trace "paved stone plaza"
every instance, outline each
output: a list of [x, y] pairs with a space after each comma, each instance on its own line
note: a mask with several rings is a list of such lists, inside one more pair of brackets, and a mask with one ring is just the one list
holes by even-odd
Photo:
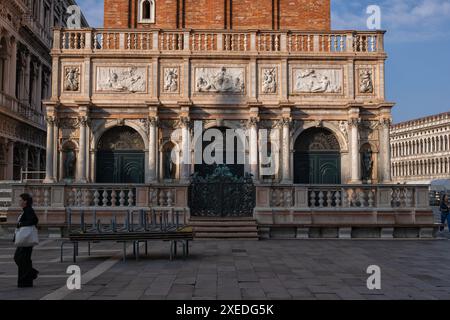
[[[77, 264], [81, 267], [83, 278], [82, 290], [70, 291], [66, 289], [66, 269], [70, 264], [71, 249], [66, 250], [66, 263], [59, 263], [59, 240], [43, 240], [33, 253], [34, 264], [41, 273], [33, 289], [16, 289], [16, 267], [13, 261], [14, 248], [5, 240], [0, 240], [0, 299], [170, 299], [177, 300], [218, 299], [222, 300], [259, 299], [450, 299], [450, 242], [444, 237], [440, 240], [406, 241], [361, 241], [311, 240], [299, 241], [285, 240], [239, 242], [235, 241], [193, 242], [189, 258], [185, 261], [180, 260], [169, 261], [169, 244], [162, 242], [150, 243], [148, 256], [136, 261], [130, 254], [126, 263], [121, 260], [121, 244], [97, 244], [93, 246], [93, 257], [87, 257], [87, 245], [80, 246], [80, 257]], [[382, 290], [370, 292], [366, 286], [367, 275], [366, 270], [369, 265], [381, 266]]]

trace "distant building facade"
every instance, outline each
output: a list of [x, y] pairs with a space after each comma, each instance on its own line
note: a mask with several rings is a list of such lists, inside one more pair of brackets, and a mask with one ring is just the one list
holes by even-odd
[[[69, 16], [66, 9], [72, 5], [76, 5], [75, 0], [0, 0], [0, 180], [20, 180], [21, 171], [40, 171], [45, 169], [46, 128], [44, 107], [41, 101], [51, 97], [51, 61], [50, 52], [52, 44], [52, 28], [56, 26], [64, 27]], [[81, 26], [88, 27], [87, 22], [83, 17]]]
[[427, 117], [397, 124], [393, 126], [391, 131], [392, 175], [394, 181], [402, 183], [423, 183], [427, 184], [434, 180], [443, 179], [450, 179], [450, 112]]

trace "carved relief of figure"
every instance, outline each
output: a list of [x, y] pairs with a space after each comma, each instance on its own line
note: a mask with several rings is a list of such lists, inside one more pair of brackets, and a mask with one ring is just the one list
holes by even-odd
[[139, 92], [144, 92], [146, 87], [145, 72], [145, 68], [129, 67], [115, 67], [105, 68], [103, 67], [98, 69], [97, 90], [103, 91], [124, 92], [132, 93]]
[[337, 93], [341, 92], [341, 70], [321, 70], [307, 69], [305, 70], [299, 70], [296, 77], [295, 91], [303, 93]]
[[362, 157], [362, 179], [365, 181], [370, 181], [372, 178], [373, 165], [373, 161], [372, 152], [370, 148], [364, 151]]
[[276, 69], [274, 68], [272, 69], [268, 69], [264, 70], [263, 81], [263, 91], [265, 94], [276, 93], [277, 86], [276, 75]]
[[373, 88], [372, 71], [368, 70], [362, 70], [360, 73], [360, 93], [373, 93]]
[[178, 89], [178, 69], [176, 68], [170, 68], [165, 70], [165, 74], [164, 91], [169, 92], [176, 92]]
[[196, 86], [197, 92], [217, 92], [221, 93], [228, 92], [236, 92], [241, 93], [245, 91], [245, 84], [244, 80], [243, 72], [234, 68], [229, 69], [222, 67], [217, 73], [217, 68], [200, 68], [197, 75]]
[[66, 73], [65, 78], [66, 82], [65, 83], [65, 90], [68, 91], [78, 91], [79, 89], [79, 83], [80, 71], [78, 67], [72, 67], [66, 69]]

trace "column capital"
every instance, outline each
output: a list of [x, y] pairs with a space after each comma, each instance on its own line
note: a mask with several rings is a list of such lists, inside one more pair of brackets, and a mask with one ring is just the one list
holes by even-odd
[[392, 124], [392, 120], [389, 118], [383, 118], [379, 120], [379, 124], [385, 129], [386, 129], [390, 128]]
[[348, 126], [352, 128], [358, 128], [361, 123], [362, 122], [360, 118], [352, 118], [348, 120]]

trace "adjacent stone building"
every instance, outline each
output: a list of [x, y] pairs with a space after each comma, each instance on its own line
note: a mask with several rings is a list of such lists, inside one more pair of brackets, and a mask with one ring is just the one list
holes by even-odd
[[399, 183], [420, 184], [430, 184], [433, 180], [450, 179], [450, 112], [446, 112], [438, 115], [430, 116], [397, 124], [392, 127], [391, 132], [392, 168], [392, 176], [394, 181]]
[[[55, 30], [52, 53], [53, 75], [51, 98], [45, 102], [47, 121], [47, 163], [45, 185], [25, 185], [13, 192], [27, 191], [37, 195], [37, 209], [45, 210], [42, 222], [64, 222], [66, 209], [93, 211], [109, 220], [111, 213], [131, 208], [160, 212], [182, 212], [186, 221], [250, 218], [257, 223], [261, 236], [276, 236], [280, 230], [284, 236], [301, 237], [405, 236], [399, 226], [410, 226], [416, 236], [430, 234], [430, 226], [422, 233], [423, 225], [433, 220], [427, 202], [427, 188], [419, 186], [401, 187], [391, 184], [389, 133], [393, 103], [385, 100], [385, 53], [382, 31], [336, 31], [330, 29], [330, 0], [201, 0], [105, 0], [105, 29]], [[216, 141], [228, 134], [231, 129], [238, 136], [232, 140], [241, 155], [220, 144], [214, 152], [215, 160], [211, 163], [201, 157]], [[216, 156], [232, 153], [224, 167]], [[239, 220], [233, 224], [235, 231], [243, 222]]]
[[[52, 46], [53, 26], [65, 26], [68, 15], [66, 11], [69, 6], [76, 4], [74, 0], [0, 0], [0, 150], [0, 180], [21, 180], [20, 171], [41, 171], [45, 169], [46, 130], [45, 109], [41, 101], [48, 99], [51, 94], [51, 62], [50, 51]], [[84, 18], [81, 23], [84, 27], [88, 26]], [[28, 178], [40, 178], [36, 175]]]

